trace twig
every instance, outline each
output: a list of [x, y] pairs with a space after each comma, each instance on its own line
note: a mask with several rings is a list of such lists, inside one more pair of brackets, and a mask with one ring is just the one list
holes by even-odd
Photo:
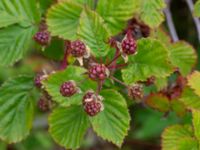
[[200, 20], [198, 18], [193, 15], [194, 5], [192, 0], [186, 0], [186, 2], [192, 15], [193, 19], [194, 22], [198, 33], [198, 38], [200, 43]]
[[174, 43], [175, 42], [179, 40], [179, 39], [176, 31], [172, 17], [172, 15], [170, 9], [170, 4], [171, 0], [165, 0], [165, 1], [167, 5], [168, 6], [164, 9], [165, 17], [166, 15], [166, 20], [170, 33], [171, 36]]
[[69, 48], [70, 42], [68, 41], [65, 42], [64, 53], [64, 57], [62, 61], [62, 63], [60, 69], [62, 70], [66, 69], [66, 68], [68, 65], [68, 61], [67, 60], [69, 53]]
[[128, 87], [128, 85], [127, 85], [123, 82], [119, 80], [113, 76], [110, 77], [110, 78], [122, 85], [126, 87], [127, 89]]

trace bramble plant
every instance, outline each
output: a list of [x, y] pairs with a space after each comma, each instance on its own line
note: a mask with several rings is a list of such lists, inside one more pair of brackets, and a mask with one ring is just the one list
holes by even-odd
[[[5, 82], [0, 89], [0, 138], [9, 144], [23, 141], [29, 134], [33, 123], [35, 101], [43, 112], [49, 112], [48, 124], [50, 134], [57, 143], [63, 147], [70, 149], [76, 149], [80, 147], [87, 130], [91, 127], [98, 136], [120, 147], [128, 133], [131, 119], [128, 106], [141, 103], [158, 111], [162, 112], [166, 115], [173, 110], [180, 117], [191, 111], [193, 118], [192, 124], [183, 125], [179, 124], [171, 126], [165, 129], [162, 135], [162, 150], [178, 150], [191, 149], [198, 150], [200, 146], [200, 71], [193, 71], [197, 60], [197, 55], [193, 47], [188, 43], [183, 41], [173, 42], [167, 32], [160, 26], [164, 20], [164, 15], [162, 11], [166, 6], [164, 0], [66, 0], [48, 1], [26, 0], [0, 0], [0, 61], [2, 66], [12, 66], [22, 59], [29, 49], [37, 49], [46, 54], [51, 51], [53, 53], [49, 59], [59, 60], [50, 70], [44, 71], [40, 70], [34, 75], [20, 75]], [[195, 15], [200, 17], [200, 0], [195, 5]], [[62, 61], [58, 56], [60, 52], [54, 43], [63, 48], [61, 55]]]

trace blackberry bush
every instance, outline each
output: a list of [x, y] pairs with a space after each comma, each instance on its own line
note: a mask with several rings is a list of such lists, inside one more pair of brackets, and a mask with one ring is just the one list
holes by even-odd
[[[197, 59], [197, 55], [193, 47], [187, 42], [179, 41], [177, 36], [174, 32], [170, 17], [170, 3], [163, 0], [109, 0], [101, 0], [97, 1], [89, 0], [59, 0], [55, 1], [17, 0], [0, 0], [0, 58], [1, 66], [7, 66], [3, 68], [0, 67], [1, 79], [5, 78], [11, 73], [12, 77], [2, 84], [0, 90], [0, 139], [15, 149], [24, 148], [26, 144], [16, 146], [12, 144], [23, 140], [29, 135], [32, 125], [36, 131], [39, 122], [43, 128], [49, 127], [49, 133], [58, 145], [67, 149], [78, 149], [84, 140], [90, 126], [97, 135], [119, 147], [123, 144], [132, 143], [145, 146], [138, 149], [157, 149], [170, 150], [199, 149], [199, 127], [200, 107], [199, 103], [200, 95], [199, 89], [200, 79], [200, 72], [195, 70]], [[162, 127], [163, 132], [161, 146], [155, 147], [148, 143], [143, 145], [142, 141], [126, 141], [125, 137], [130, 133], [132, 138], [147, 136], [149, 131], [156, 132], [156, 138]], [[194, 14], [199, 17], [199, 0], [194, 7]], [[48, 121], [41, 121], [39, 115], [45, 116], [46, 111], [48, 111]], [[35, 72], [43, 72], [50, 72], [52, 73], [32, 76]], [[170, 34], [163, 23], [165, 14]], [[37, 106], [44, 112], [34, 113], [37, 100]], [[186, 0], [188, 6], [193, 10], [192, 0]], [[113, 146], [103, 147], [108, 144], [104, 144], [102, 149], [108, 149]], [[28, 74], [15, 77], [16, 73]], [[198, 18], [194, 18], [196, 26], [198, 26]], [[24, 56], [28, 57], [22, 61], [18, 61]], [[190, 120], [187, 125], [183, 125], [186, 120]], [[134, 124], [135, 130], [130, 130]], [[33, 149], [46, 149], [40, 147]], [[169, 124], [173, 125], [164, 129]], [[13, 65], [13, 71], [9, 69]], [[159, 139], [153, 143], [159, 143]], [[29, 51], [29, 55], [25, 55]]]

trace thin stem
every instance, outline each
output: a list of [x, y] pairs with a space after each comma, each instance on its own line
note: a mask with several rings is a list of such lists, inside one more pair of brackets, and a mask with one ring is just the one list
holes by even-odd
[[126, 87], [126, 88], [130, 87], [127, 85], [123, 82], [119, 80], [113, 76], [110, 77], [110, 78], [122, 85]]
[[179, 39], [176, 31], [172, 17], [172, 15], [170, 9], [170, 4], [171, 0], [165, 0], [167, 4], [167, 6], [164, 10], [165, 16], [166, 16], [166, 20], [170, 33], [171, 36], [174, 43], [175, 42], [179, 40]]
[[121, 55], [119, 52], [106, 66], [108, 67], [120, 57]]
[[65, 49], [64, 57], [62, 61], [62, 63], [60, 69], [63, 70], [67, 68], [68, 64], [67, 57], [68, 59], [69, 52], [69, 48], [70, 42], [67, 41], [65, 44], [65, 46], [64, 51]]
[[[196, 17], [192, 15], [193, 19], [194, 22], [198, 33], [198, 38], [200, 42], [200, 20]], [[186, 2], [188, 6], [191, 13], [192, 14], [193, 14], [194, 6], [193, 1], [191, 0], [186, 0]]]
[[99, 81], [98, 83], [97, 92], [96, 90], [97, 96], [101, 90], [103, 86], [103, 82], [105, 81]]
[[120, 65], [115, 65], [107, 67], [110, 69], [119, 69], [119, 68], [127, 66], [127, 64], [118, 64]]

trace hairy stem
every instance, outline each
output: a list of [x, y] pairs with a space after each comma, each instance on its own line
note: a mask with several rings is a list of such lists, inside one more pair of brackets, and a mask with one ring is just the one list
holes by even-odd
[[172, 17], [172, 15], [170, 9], [170, 4], [171, 0], [165, 0], [167, 5], [168, 6], [164, 9], [165, 17], [166, 15], [166, 20], [170, 33], [171, 36], [174, 43], [175, 42], [179, 40], [179, 39], [176, 31]]
[[117, 65], [110, 66], [107, 68], [112, 69], [117, 69], [127, 66], [129, 64], [119, 64]]
[[97, 92], [96, 90], [97, 96], [101, 90], [103, 86], [103, 82], [105, 81], [99, 81], [98, 83]]
[[[194, 22], [198, 33], [198, 38], [200, 42], [200, 20], [196, 17], [192, 15], [193, 19]], [[192, 14], [193, 14], [194, 6], [193, 1], [191, 0], [186, 0], [186, 2], [188, 6], [191, 13]]]

